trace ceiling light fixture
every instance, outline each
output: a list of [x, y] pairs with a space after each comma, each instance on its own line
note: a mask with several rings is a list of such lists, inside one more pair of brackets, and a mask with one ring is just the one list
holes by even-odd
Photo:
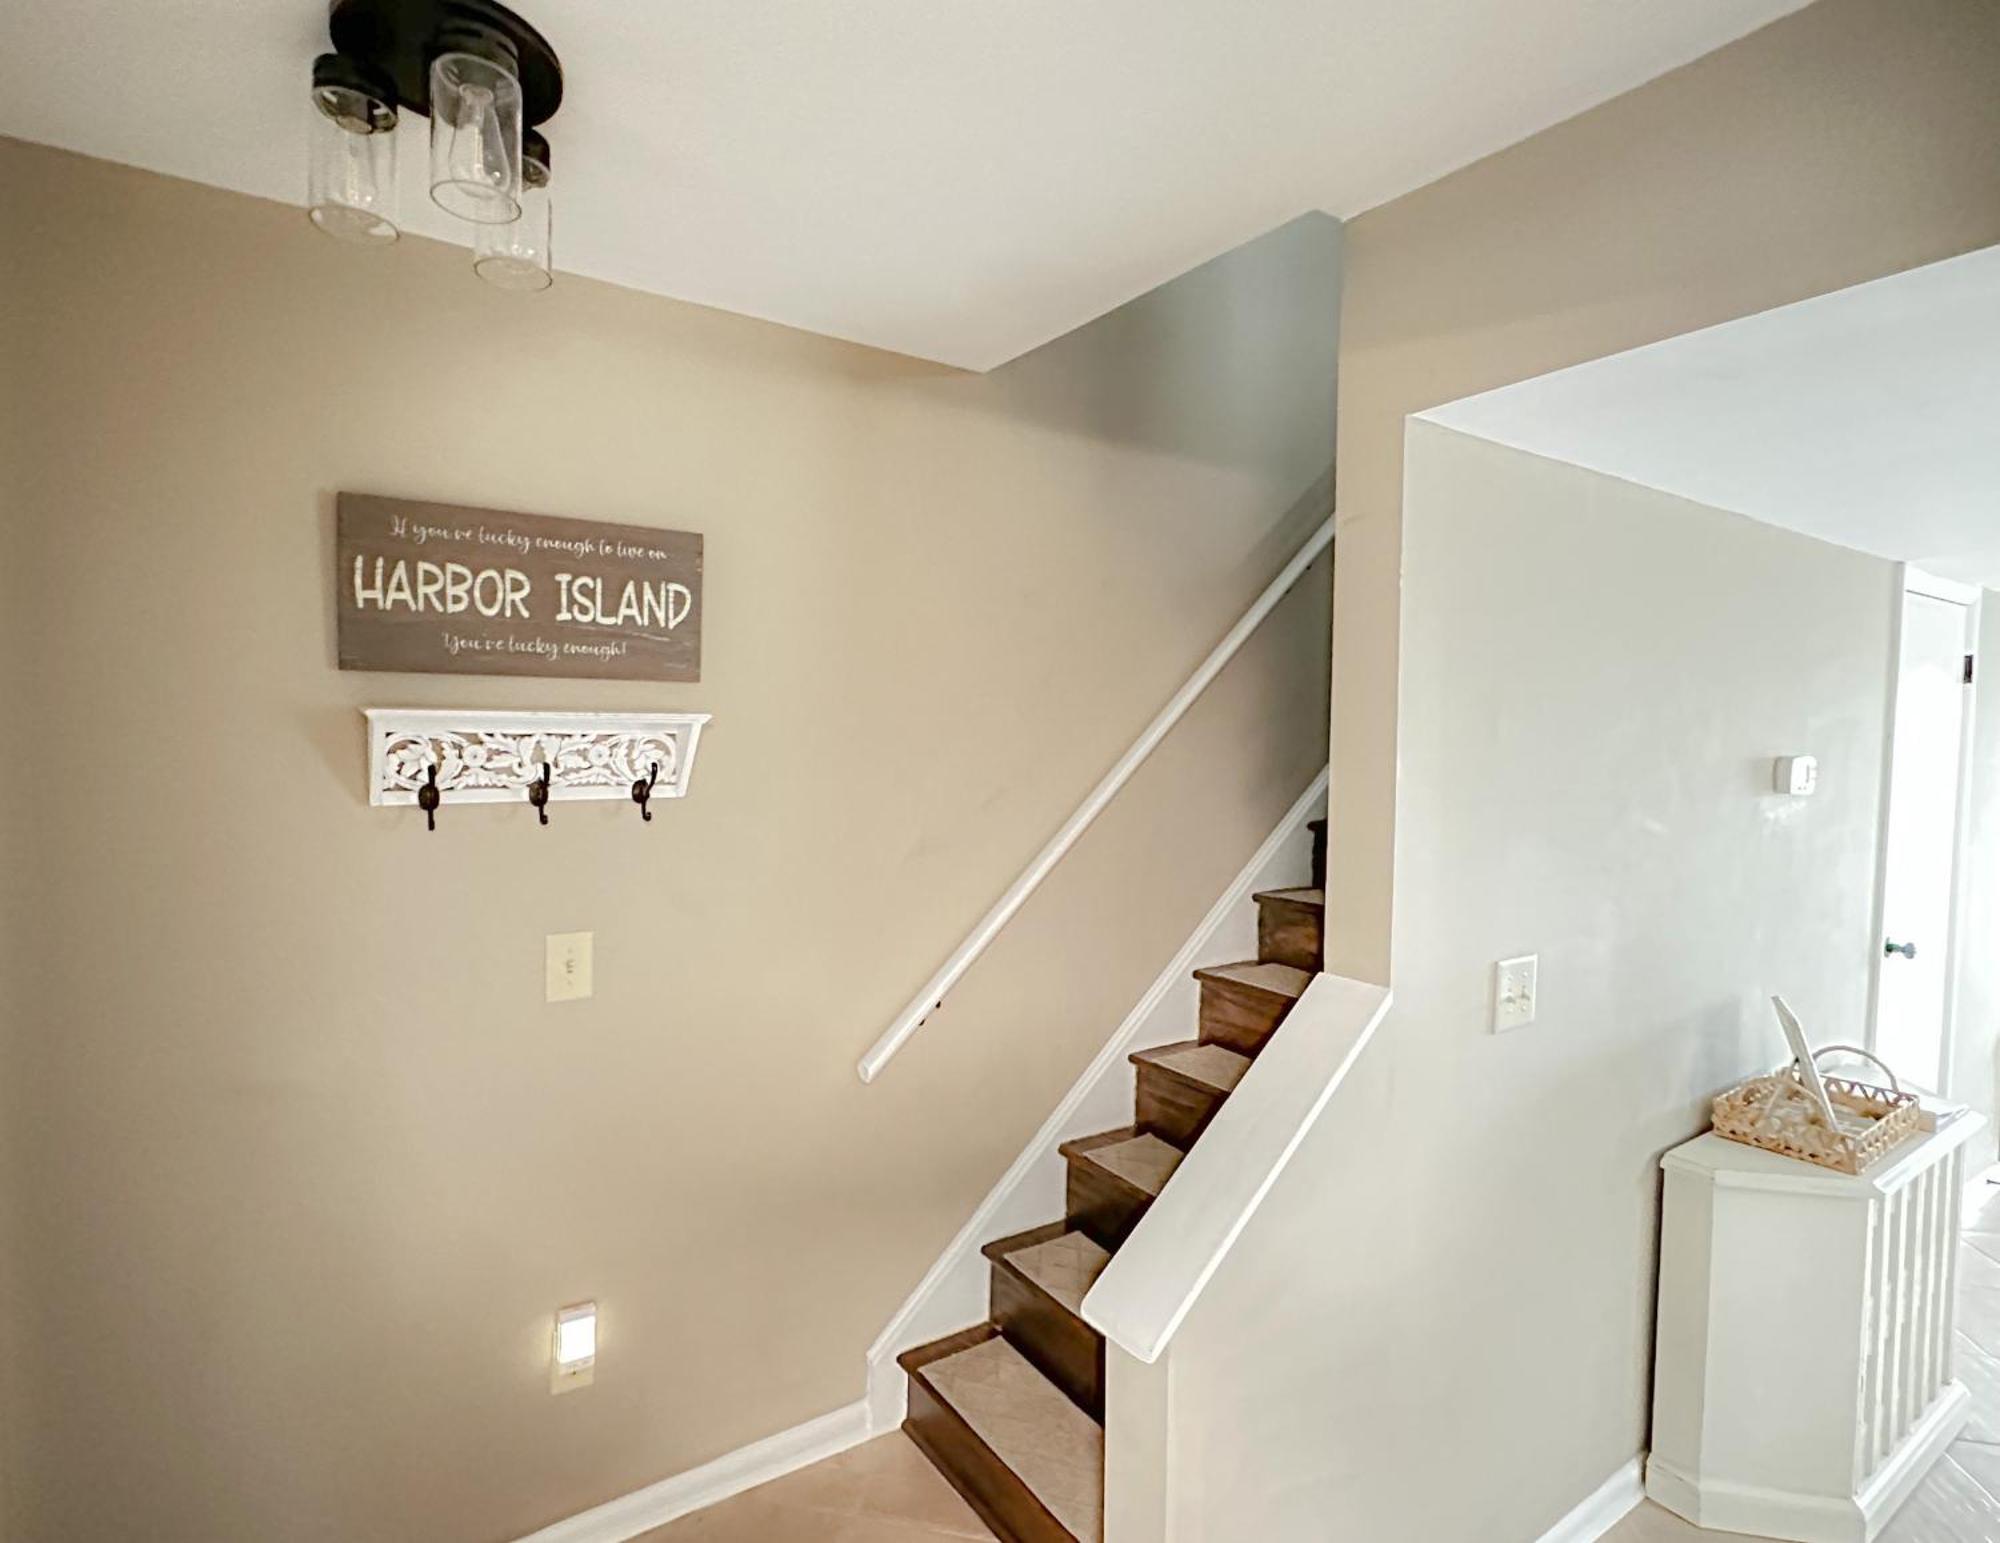
[[555, 114], [562, 97], [562, 70], [554, 51], [534, 28], [494, 0], [333, 0], [328, 27], [333, 50], [313, 64], [307, 210], [315, 225], [336, 239], [383, 246], [395, 240], [396, 132], [403, 110], [430, 117], [430, 195], [441, 208], [475, 227], [475, 271], [503, 289], [538, 290], [550, 285], [550, 148], [536, 127]]
[[552, 282], [550, 238], [551, 234], [550, 153], [546, 139], [535, 129], [524, 133], [519, 217], [511, 222], [480, 224], [475, 233], [475, 271], [483, 278], [503, 289], [534, 291], [548, 288]]

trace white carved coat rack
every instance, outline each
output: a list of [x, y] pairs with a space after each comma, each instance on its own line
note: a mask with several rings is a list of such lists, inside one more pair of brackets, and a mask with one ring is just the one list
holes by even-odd
[[438, 809], [465, 803], [526, 802], [537, 807], [545, 824], [548, 803], [581, 800], [631, 800], [651, 820], [650, 799], [686, 796], [700, 734], [710, 715], [681, 713], [506, 712], [421, 709], [368, 709], [370, 802], [375, 806], [418, 805], [434, 818]]

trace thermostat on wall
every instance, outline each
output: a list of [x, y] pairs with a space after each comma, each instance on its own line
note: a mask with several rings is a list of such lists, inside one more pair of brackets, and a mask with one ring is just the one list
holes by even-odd
[[1796, 796], [1807, 796], [1815, 792], [1818, 778], [1818, 769], [1816, 756], [1786, 756], [1777, 758], [1774, 763], [1773, 785], [1776, 792]]

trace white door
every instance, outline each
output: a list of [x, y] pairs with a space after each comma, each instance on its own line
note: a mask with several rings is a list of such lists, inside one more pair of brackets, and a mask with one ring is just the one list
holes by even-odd
[[1967, 678], [1973, 637], [1973, 592], [1911, 574], [1904, 598], [1882, 877], [1882, 934], [1878, 940], [1875, 1048], [1904, 1082], [1932, 1091], [1945, 1092], [1949, 1074], [1949, 992], [1962, 769], [1971, 693]]

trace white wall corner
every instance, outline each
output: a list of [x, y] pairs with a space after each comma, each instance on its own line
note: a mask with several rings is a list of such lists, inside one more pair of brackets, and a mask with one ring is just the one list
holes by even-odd
[[692, 1512], [711, 1506], [749, 1489], [852, 1448], [882, 1431], [871, 1422], [868, 1404], [864, 1401], [850, 1404], [811, 1421], [736, 1450], [709, 1463], [564, 1519], [521, 1539], [518, 1543], [622, 1543]]
[[1594, 1543], [1643, 1501], [1643, 1455], [1636, 1455], [1607, 1478], [1602, 1484], [1543, 1535], [1536, 1543]]
[[1250, 897], [1260, 890], [1304, 885], [1310, 878], [1310, 844], [1305, 838], [1307, 822], [1323, 813], [1329, 775], [1323, 768], [1234, 880], [929, 1270], [868, 1351], [868, 1406], [879, 1429], [890, 1429], [904, 1418], [907, 1382], [895, 1359], [897, 1354], [986, 1319], [987, 1263], [979, 1251], [985, 1243], [1050, 1221], [1063, 1213], [1065, 1165], [1057, 1150], [1062, 1141], [1131, 1123], [1130, 1052], [1187, 1039], [1198, 1014], [1197, 968], [1256, 956], [1256, 918]]
[[[1962, 1189], [1961, 1206], [1962, 1228], [1969, 1229], [1995, 1192], [1995, 1186], [2000, 1184], [2000, 1165], [1982, 1163], [1974, 1159], [1966, 1162], [1967, 1175]], [[1994, 1139], [1994, 1131], [2000, 1131], [2000, 1118], [1993, 1121], [1994, 1130], [1984, 1134], [1979, 1145], [1968, 1149], [1983, 1157]]]
[[886, 1431], [900, 1426], [908, 1414], [908, 1382], [894, 1358], [896, 1351], [879, 1358], [871, 1348], [867, 1363], [865, 1401], [871, 1423], [877, 1431]]
[[1112, 1343], [1106, 1343], [1105, 1392], [1104, 1543], [1166, 1543], [1175, 1506], [1177, 1469], [1171, 1451], [1172, 1393], [1172, 1353], [1148, 1364]]

